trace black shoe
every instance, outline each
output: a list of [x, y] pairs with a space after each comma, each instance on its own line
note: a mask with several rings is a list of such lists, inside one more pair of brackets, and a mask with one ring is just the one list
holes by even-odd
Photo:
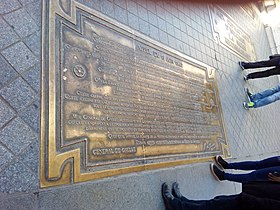
[[181, 193], [177, 182], [174, 182], [172, 185], [172, 193], [174, 197], [179, 199], [183, 196], [182, 195]]
[[254, 101], [252, 97], [253, 95], [246, 86], [244, 89], [244, 90], [249, 102], [253, 102]]
[[239, 61], [238, 63], [241, 69], [244, 70], [245, 69], [244, 64], [246, 63]]
[[165, 183], [163, 183], [162, 186], [162, 196], [165, 204], [166, 210], [172, 210], [172, 208], [171, 203], [174, 198], [174, 196], [170, 193], [172, 192], [168, 189], [168, 185]]
[[215, 155], [215, 160], [216, 162], [221, 168], [226, 169], [228, 168], [228, 164], [222, 157], [217, 155], [216, 157]]
[[210, 168], [212, 173], [215, 178], [219, 181], [225, 180], [224, 179], [224, 171], [220, 170], [216, 165], [212, 164], [211, 163]]

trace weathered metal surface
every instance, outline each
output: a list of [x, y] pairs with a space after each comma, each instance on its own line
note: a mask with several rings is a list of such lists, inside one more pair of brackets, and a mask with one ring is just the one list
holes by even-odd
[[190, 162], [206, 160], [218, 154], [229, 156], [229, 150], [224, 129], [221, 107], [213, 69], [126, 27], [105, 16], [74, 1], [64, 1], [53, 0], [44, 2], [43, 64], [42, 83], [41, 164], [41, 187], [45, 187], [76, 182], [86, 181], [120, 174], [183, 164]]
[[[209, 9], [211, 18], [211, 22], [214, 39], [223, 46], [230, 50], [242, 58], [249, 61], [256, 60], [256, 56], [254, 47], [250, 37], [234, 20], [234, 19], [227, 14], [223, 9], [217, 6], [211, 5], [210, 4]], [[250, 10], [247, 14], [249, 15]]]

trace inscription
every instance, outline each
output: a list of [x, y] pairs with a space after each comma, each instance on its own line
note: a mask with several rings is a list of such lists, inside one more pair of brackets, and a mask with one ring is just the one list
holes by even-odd
[[[61, 85], [64, 93], [63, 104], [63, 111], [65, 122], [62, 123], [64, 130], [64, 140], [75, 138], [70, 131], [75, 130], [89, 138], [89, 160], [103, 164], [102, 156], [106, 155], [106, 162], [109, 158], [117, 163], [125, 158], [131, 159], [131, 153], [136, 157], [141, 157], [145, 151], [142, 146], [154, 147], [161, 146], [189, 145], [193, 144], [198, 145], [205, 151], [213, 151], [218, 149], [215, 144], [204, 143], [210, 141], [212, 137], [223, 132], [219, 123], [214, 123], [218, 121], [216, 99], [211, 85], [207, 85], [207, 69], [196, 69], [192, 72], [192, 66], [187, 67], [187, 62], [170, 54], [139, 42], [135, 41], [136, 47], [131, 46], [132, 38], [123, 36], [121, 39], [123, 44], [113, 42], [109, 37], [113, 39], [114, 33], [104, 28], [99, 28], [87, 19], [84, 23], [84, 38], [80, 37], [74, 33], [68, 33], [68, 27], [62, 27], [63, 39], [63, 45], [67, 46], [62, 57], [64, 64], [63, 68], [76, 68], [75, 77], [71, 77], [69, 72], [64, 74], [69, 79]], [[93, 48], [79, 50], [79, 39], [86, 39]], [[89, 69], [86, 78], [80, 82], [77, 78], [84, 76], [85, 69]], [[90, 60], [96, 58], [101, 60], [93, 65]], [[98, 140], [94, 140], [94, 135], [105, 136]], [[133, 152], [125, 152], [122, 148], [131, 148]], [[157, 156], [162, 152], [153, 152], [151, 156]], [[173, 154], [173, 151], [165, 150], [165, 154]], [[94, 33], [94, 38], [85, 36]], [[84, 63], [83, 68], [75, 63]], [[106, 94], [102, 93], [105, 88], [109, 90]], [[102, 31], [104, 37], [96, 35]], [[207, 112], [203, 112], [203, 107], [207, 108]], [[98, 145], [108, 145], [108, 147], [101, 147]], [[117, 154], [121, 154], [118, 159]], [[130, 145], [127, 147], [122, 145]]]
[[122, 26], [101, 14], [75, 1], [48, 0], [44, 2], [44, 24], [43, 43], [45, 44], [43, 54], [42, 90], [41, 163], [41, 186], [45, 187], [74, 182], [79, 182], [121, 174], [130, 172], [175, 165], [184, 164], [193, 159], [207, 159], [218, 154], [229, 154], [223, 123], [222, 115], [218, 92], [213, 69], [206, 65], [181, 54], [170, 48], [154, 41], [137, 32]]
[[256, 56], [253, 44], [251, 40], [249, 35], [244, 31], [242, 30], [238, 24], [236, 24], [234, 20], [223, 10], [217, 6], [210, 5], [209, 8], [210, 13], [211, 17], [211, 22], [214, 36], [217, 40], [220, 43], [224, 46], [231, 50], [235, 53], [247, 60], [256, 60]]

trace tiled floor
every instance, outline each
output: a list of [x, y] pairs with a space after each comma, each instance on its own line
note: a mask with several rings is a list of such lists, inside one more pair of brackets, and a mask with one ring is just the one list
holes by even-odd
[[[208, 163], [203, 163], [145, 172], [64, 187], [40, 191], [38, 188], [39, 178], [38, 166], [39, 162], [40, 84], [40, 66], [41, 0], [0, 0], [0, 128], [0, 199], [5, 207], [25, 209], [136, 209], [164, 209], [160, 193], [160, 186], [163, 181], [171, 182], [177, 180], [181, 185], [182, 192], [190, 198], [210, 198], [217, 194], [227, 194], [239, 192], [241, 185], [228, 183], [217, 183], [209, 172]], [[208, 6], [186, 3], [172, 3], [172, 1], [126, 0], [78, 0], [82, 3], [97, 10], [142, 33], [191, 57], [203, 62], [215, 68], [227, 133], [230, 144], [233, 159], [257, 159], [272, 155], [279, 154], [280, 115], [278, 103], [254, 110], [247, 111], [243, 109], [242, 102], [245, 98], [242, 87], [247, 86], [255, 92], [275, 85], [279, 80], [274, 77], [246, 82], [242, 78], [242, 73], [237, 63], [240, 59], [237, 55], [220, 45], [214, 40]], [[255, 48], [257, 59], [266, 59], [270, 53], [268, 42], [263, 25], [258, 18], [254, 20], [239, 6], [222, 7], [250, 36]], [[27, 194], [17, 194], [23, 191]], [[13, 193], [9, 197], [7, 193]]]

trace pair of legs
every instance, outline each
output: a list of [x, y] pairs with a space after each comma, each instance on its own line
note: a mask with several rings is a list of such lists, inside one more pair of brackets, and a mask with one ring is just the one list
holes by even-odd
[[249, 95], [251, 102], [253, 102], [252, 107], [248, 107], [251, 108], [256, 108], [264, 106], [274, 102], [278, 100], [280, 100], [280, 84], [279, 84], [273, 88], [269, 89], [266, 90], [258, 93]]
[[280, 208], [280, 202], [276, 200], [264, 198], [260, 198], [250, 195], [243, 193], [238, 194], [234, 195], [224, 196], [218, 196], [212, 199], [208, 200], [190, 200], [179, 194], [179, 196], [175, 193], [171, 193], [166, 184], [164, 183], [162, 186], [162, 194], [167, 210], [226, 210], [251, 210], [255, 209], [262, 210], [275, 210]]
[[251, 73], [246, 76], [247, 81], [249, 79], [251, 79], [267, 77], [274, 75], [279, 75], [280, 73], [280, 57], [275, 57], [269, 60], [254, 62], [241, 62], [242, 67], [245, 69], [255, 68], [272, 67], [274, 66], [275, 68], [268, 69], [268, 70]]
[[259, 161], [246, 161], [242, 162], [228, 163], [225, 161], [221, 164], [219, 163], [221, 159], [217, 161], [219, 165], [222, 165], [223, 168], [228, 169], [250, 170], [254, 170], [255, 171], [245, 174], [234, 174], [223, 172], [223, 180], [225, 180], [243, 183], [245, 182], [260, 181], [269, 181], [268, 176], [271, 173], [276, 173], [280, 174], [280, 156], [274, 156], [276, 157], [272, 157]]

